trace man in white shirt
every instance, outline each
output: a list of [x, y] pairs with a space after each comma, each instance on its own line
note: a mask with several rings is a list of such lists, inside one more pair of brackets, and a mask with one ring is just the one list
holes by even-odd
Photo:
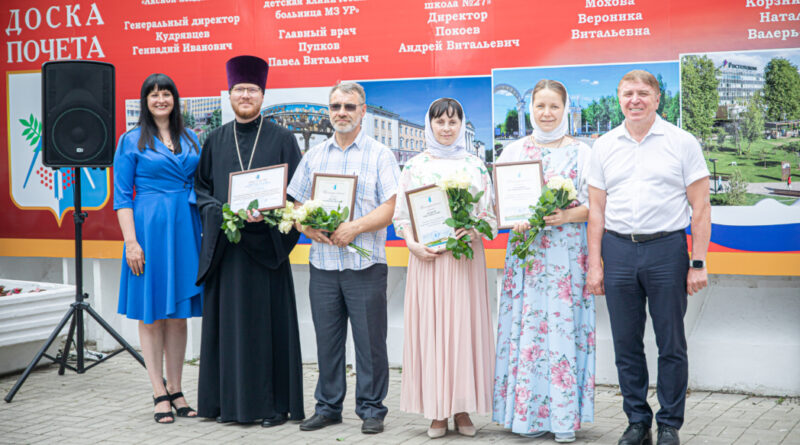
[[[709, 173], [699, 143], [691, 134], [661, 119], [656, 113], [660, 98], [658, 81], [650, 72], [635, 70], [625, 74], [618, 86], [619, 104], [626, 119], [623, 123], [598, 139], [593, 147], [588, 177], [590, 213], [587, 234], [589, 251], [587, 281], [588, 291], [596, 295], [605, 294], [610, 317], [620, 388], [624, 399], [623, 408], [629, 420], [629, 426], [619, 441], [619, 445], [650, 444], [653, 413], [646, 400], [649, 380], [643, 342], [647, 304], [652, 320], [659, 352], [657, 390], [660, 408], [655, 417], [658, 424], [658, 445], [679, 445], [678, 429], [682, 426], [688, 382], [688, 360], [683, 321], [688, 297], [708, 285], [705, 261], [710, 235]], [[692, 255], [689, 261], [685, 229], [691, 221]]]

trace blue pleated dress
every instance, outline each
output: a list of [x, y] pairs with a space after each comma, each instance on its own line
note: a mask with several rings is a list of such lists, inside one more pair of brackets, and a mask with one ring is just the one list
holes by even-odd
[[[141, 320], [149, 324], [161, 319], [176, 318], [188, 318], [202, 315], [202, 287], [195, 285], [198, 269], [201, 235], [200, 220], [195, 203], [194, 176], [199, 160], [199, 154], [185, 137], [181, 138], [181, 153], [176, 155], [159, 141], [155, 140], [155, 150], [149, 148], [140, 152], [137, 146], [141, 130], [137, 128], [126, 133], [120, 138], [114, 158], [114, 209], [133, 208], [137, 241], [143, 249], [145, 258], [144, 273], [139, 276], [134, 275], [125, 259], [124, 248], [121, 271], [118, 312], [131, 319]], [[197, 143], [197, 136], [189, 130], [190, 137]]]

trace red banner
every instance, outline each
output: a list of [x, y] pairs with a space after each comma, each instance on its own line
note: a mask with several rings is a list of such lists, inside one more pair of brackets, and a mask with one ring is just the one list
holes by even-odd
[[[53, 239], [70, 240], [74, 235], [68, 203], [63, 196], [47, 197], [49, 204], [35, 204], [35, 197], [26, 197], [32, 180], [49, 192], [68, 183], [62, 173], [45, 171], [31, 155], [37, 149], [28, 137], [41, 119], [32, 111], [39, 102], [39, 91], [17, 91], [36, 84], [36, 77], [24, 78], [25, 72], [38, 72], [45, 61], [77, 59], [108, 61], [116, 66], [116, 137], [131, 126], [125, 102], [138, 99], [141, 83], [148, 74], [161, 71], [174, 79], [183, 98], [219, 97], [227, 89], [224, 64], [232, 55], [257, 54], [270, 62], [267, 99], [271, 89], [329, 87], [339, 80], [427, 79], [460, 76], [491, 76], [495, 68], [574, 66], [577, 71], [583, 65], [679, 61], [681, 54], [775, 49], [800, 47], [798, 0], [662, 0], [590, 0], [551, 2], [524, 0], [383, 1], [373, 0], [182, 0], [98, 1], [7, 0], [2, 5], [4, 91], [7, 102], [0, 115], [8, 133], [0, 148], [0, 208], [0, 255], [21, 254], [7, 250], [25, 247], [9, 240]], [[119, 241], [121, 237], [112, 204], [110, 175], [85, 171], [97, 195], [84, 228], [85, 240]], [[491, 148], [493, 134], [483, 135], [477, 129], [475, 137]], [[24, 190], [17, 184], [19, 175], [25, 176]], [[490, 103], [493, 94], [490, 86], [484, 93]], [[104, 179], [106, 197], [102, 199]]]

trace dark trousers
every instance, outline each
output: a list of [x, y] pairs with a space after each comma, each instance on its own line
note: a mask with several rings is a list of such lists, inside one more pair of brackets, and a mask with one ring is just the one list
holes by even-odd
[[315, 395], [317, 401], [315, 412], [334, 419], [341, 419], [342, 405], [346, 392], [346, 368], [345, 347], [348, 317], [350, 318], [355, 348], [357, 373], [355, 412], [361, 418], [384, 418], [388, 410], [382, 403], [387, 394], [389, 377], [386, 342], [387, 334], [387, 298], [386, 293], [388, 268], [386, 264], [376, 264], [363, 270], [326, 271], [310, 266], [310, 301], [316, 336], [319, 374]]
[[620, 387], [624, 399], [623, 409], [631, 423], [642, 422], [652, 426], [653, 413], [646, 400], [649, 380], [643, 340], [646, 317], [645, 308], [648, 304], [658, 347], [657, 395], [661, 407], [655, 417], [658, 423], [680, 428], [684, 419], [685, 398], [688, 384], [688, 362], [683, 320], [687, 305], [686, 283], [688, 270], [688, 257], [686, 237], [682, 231], [658, 239], [638, 243], [606, 233], [602, 237], [602, 256], [604, 264], [604, 281]]

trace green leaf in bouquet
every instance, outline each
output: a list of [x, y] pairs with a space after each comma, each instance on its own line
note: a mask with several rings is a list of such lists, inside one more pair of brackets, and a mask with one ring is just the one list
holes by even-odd
[[227, 224], [227, 228], [232, 231], [236, 231], [238, 228], [234, 221], [228, 221]]
[[470, 249], [469, 246], [465, 251], [464, 253], [467, 258], [471, 260], [474, 258], [474, 252], [471, 247]]
[[471, 247], [465, 242], [465, 238], [469, 238], [466, 236], [459, 239], [458, 240], [458, 245], [460, 252], [461, 253], [465, 256], [470, 259], [472, 259], [473, 253]]
[[452, 217], [445, 219], [445, 223], [447, 226], [455, 228], [457, 223], [456, 222]]
[[237, 214], [241, 219], [246, 220], [247, 218], [247, 212], [245, 209], [242, 209], [238, 210]]
[[258, 207], [258, 200], [256, 199], [252, 200], [247, 207], [247, 210], [251, 210], [259, 208]]
[[494, 236], [492, 232], [491, 227], [486, 221], [482, 220], [477, 224], [476, 228], [477, 230], [491, 240], [495, 237]]
[[237, 231], [236, 231], [233, 236], [233, 238], [232, 242], [235, 243], [239, 243], [241, 239], [241, 232]]
[[348, 207], [344, 207], [341, 212], [341, 217], [343, 221], [348, 219], [349, 215], [349, 211]]
[[484, 193], [484, 191], [479, 191], [471, 200], [471, 202], [476, 203], [478, 202], [483, 195]]
[[234, 232], [228, 231], [230, 230], [225, 230], [224, 233], [229, 242], [233, 243], [234, 241]]

